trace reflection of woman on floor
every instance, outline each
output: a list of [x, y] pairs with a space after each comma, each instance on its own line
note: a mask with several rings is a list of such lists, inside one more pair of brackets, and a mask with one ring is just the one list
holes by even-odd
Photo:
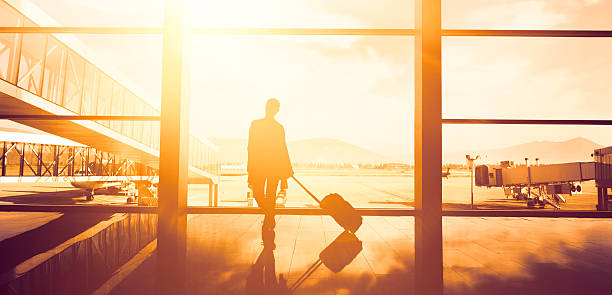
[[270, 294], [275, 295], [290, 294], [286, 280], [281, 273], [276, 280], [274, 249], [275, 251], [275, 244], [274, 219], [274, 215], [270, 214], [266, 214], [262, 228], [262, 233], [263, 249], [256, 261], [252, 266], [246, 282], [246, 294]]

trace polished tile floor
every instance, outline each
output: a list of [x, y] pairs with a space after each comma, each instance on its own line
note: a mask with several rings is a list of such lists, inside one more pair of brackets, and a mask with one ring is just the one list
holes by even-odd
[[[276, 226], [262, 229], [263, 216], [251, 215], [192, 215], [187, 222], [187, 266], [186, 283], [189, 294], [287, 294], [294, 287], [294, 294], [414, 294], [414, 219], [410, 217], [364, 217], [364, 223], [354, 236], [342, 234], [342, 229], [328, 216], [276, 216]], [[612, 221], [588, 219], [498, 218], [454, 218], [444, 218], [444, 294], [611, 294], [612, 288]], [[154, 292], [156, 253], [142, 263], [113, 290], [113, 294], [126, 294]], [[318, 260], [320, 255], [323, 259], [322, 264], [308, 276], [303, 276]]]

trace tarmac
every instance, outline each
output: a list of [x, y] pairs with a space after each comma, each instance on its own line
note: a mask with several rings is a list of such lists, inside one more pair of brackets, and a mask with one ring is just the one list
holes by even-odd
[[[605, 219], [444, 217], [444, 294], [606, 294], [612, 287], [612, 221]], [[262, 231], [263, 215], [189, 215], [187, 227], [187, 289], [190, 294], [279, 294], [296, 283], [329, 245], [342, 233], [342, 229], [328, 216], [276, 216], [276, 227]], [[362, 247], [343, 269], [335, 272], [324, 263], [295, 289], [295, 294], [410, 294], [414, 286], [414, 217], [364, 217], [364, 225], [355, 233]], [[4, 271], [33, 256], [53, 248], [109, 217], [90, 214], [28, 213], [0, 212], [0, 259]], [[413, 206], [411, 175], [320, 175], [304, 173], [299, 178], [317, 194], [324, 195], [332, 188], [357, 207], [387, 207], [404, 208]], [[145, 247], [98, 289], [96, 294], [146, 294], [155, 292], [156, 241]], [[0, 190], [0, 203], [33, 204], [89, 204], [81, 191], [71, 188], [68, 184], [30, 183], [26, 184], [4, 184]], [[445, 208], [467, 208], [469, 200], [469, 180], [464, 176], [453, 175], [443, 181]], [[221, 179], [220, 206], [246, 206], [246, 187], [243, 176]], [[474, 196], [478, 207], [526, 208], [525, 203], [505, 198], [501, 190], [477, 188]], [[587, 183], [583, 194], [570, 197], [564, 209], [589, 209], [594, 207], [592, 188]], [[287, 207], [308, 207], [316, 205], [290, 181]], [[189, 205], [208, 205], [208, 186], [190, 186]], [[101, 194], [92, 202], [96, 204], [125, 204], [125, 197]], [[363, 181], [374, 177], [376, 181]]]

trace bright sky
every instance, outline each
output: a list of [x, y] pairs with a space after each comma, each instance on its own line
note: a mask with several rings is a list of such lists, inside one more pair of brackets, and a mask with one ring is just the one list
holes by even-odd
[[[250, 121], [263, 115], [264, 102], [272, 96], [281, 100], [280, 122], [284, 124], [289, 140], [318, 137], [338, 138], [396, 158], [412, 161], [414, 85], [413, 72], [413, 39], [408, 37], [217, 37], [195, 36], [191, 42], [191, 89], [192, 132], [201, 136], [246, 138]], [[612, 95], [609, 86], [612, 75], [612, 39], [474, 38], [452, 37], [443, 40], [443, 111], [446, 118], [584, 118], [611, 119]], [[331, 1], [327, 0], [209, 1], [193, 1], [187, 10], [187, 23], [192, 26], [321, 27], [345, 27], [408, 28], [413, 26], [413, 1]], [[612, 0], [448, 0], [444, 2], [443, 25], [448, 28], [612, 29]], [[161, 26], [162, 22], [162, 0], [119, 0], [31, 0], [63, 25]], [[572, 127], [446, 126], [444, 130], [445, 150], [454, 151], [507, 146], [537, 140], [563, 140], [582, 136], [604, 145], [612, 145], [612, 132], [601, 127]], [[161, 42], [159, 37], [127, 36], [81, 36], [84, 42], [128, 76], [155, 105], [160, 101]]]

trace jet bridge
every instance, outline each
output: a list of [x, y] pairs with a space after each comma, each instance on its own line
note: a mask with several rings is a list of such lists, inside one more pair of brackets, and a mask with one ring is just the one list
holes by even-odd
[[544, 207], [547, 203], [559, 209], [559, 204], [565, 202], [563, 195], [570, 195], [574, 192], [581, 192], [580, 182], [595, 180], [598, 191], [598, 210], [610, 210], [611, 198], [609, 191], [612, 186], [612, 147], [595, 150], [593, 154], [594, 162], [576, 162], [526, 166], [516, 166], [507, 160], [497, 165], [480, 165], [475, 168], [475, 184], [479, 186], [504, 188], [505, 194], [519, 200], [525, 199], [530, 207], [537, 205]]

